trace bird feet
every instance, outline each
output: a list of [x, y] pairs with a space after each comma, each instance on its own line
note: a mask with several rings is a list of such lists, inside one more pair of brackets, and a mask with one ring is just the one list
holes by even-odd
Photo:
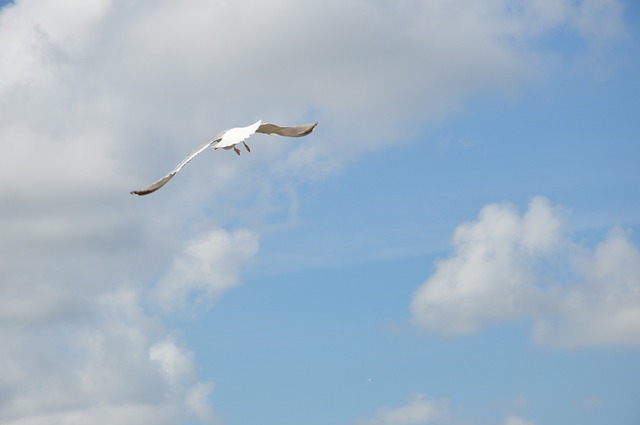
[[251, 151], [248, 145], [243, 141], [243, 144], [245, 148], [247, 151], [248, 152], [250, 153]]
[[240, 156], [240, 150], [234, 146], [233, 149], [236, 154]]

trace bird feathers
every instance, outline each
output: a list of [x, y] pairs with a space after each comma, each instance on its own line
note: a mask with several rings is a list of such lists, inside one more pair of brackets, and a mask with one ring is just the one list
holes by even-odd
[[216, 146], [218, 148], [228, 148], [242, 142], [255, 133], [261, 124], [261, 120], [249, 126], [245, 127], [233, 128], [225, 131], [222, 137]]

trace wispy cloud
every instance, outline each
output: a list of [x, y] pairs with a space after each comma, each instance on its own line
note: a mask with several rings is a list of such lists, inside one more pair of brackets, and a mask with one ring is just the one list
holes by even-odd
[[[471, 419], [463, 418], [463, 412], [449, 408], [449, 400], [445, 398], [434, 398], [422, 393], [412, 394], [406, 404], [395, 407], [386, 407], [378, 409], [371, 417], [361, 419], [356, 423], [359, 425], [449, 425], [464, 424], [469, 425], [481, 422]], [[504, 425], [534, 425], [534, 422], [527, 420], [521, 416], [513, 415], [509, 415], [504, 420]]]
[[524, 319], [533, 321], [533, 337], [538, 343], [562, 347], [616, 344], [640, 345], [640, 252], [623, 231], [615, 228], [593, 250], [569, 239], [561, 211], [543, 198], [537, 197], [532, 200], [526, 213], [521, 216], [510, 204], [492, 204], [484, 207], [475, 221], [459, 225], [452, 240], [453, 252], [449, 257], [437, 262], [435, 273], [417, 290], [411, 305], [413, 316], [418, 324], [428, 330], [449, 334], [469, 333], [496, 322]]
[[534, 422], [525, 419], [518, 416], [510, 416], [505, 420], [504, 425], [534, 425]]
[[448, 419], [449, 415], [448, 403], [446, 399], [434, 399], [430, 398], [425, 394], [414, 394], [406, 404], [398, 407], [390, 408], [381, 408], [370, 418], [363, 419], [358, 422], [359, 425], [422, 425], [442, 423]]

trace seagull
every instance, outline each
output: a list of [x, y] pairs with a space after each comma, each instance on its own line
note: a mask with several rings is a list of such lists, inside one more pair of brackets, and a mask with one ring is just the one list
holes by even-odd
[[309, 135], [315, 128], [318, 122], [314, 123], [295, 126], [280, 126], [269, 123], [264, 123], [260, 120], [255, 123], [245, 127], [232, 128], [221, 132], [213, 139], [200, 146], [179, 163], [172, 171], [157, 181], [142, 189], [131, 191], [130, 194], [141, 196], [152, 193], [159, 189], [163, 186], [190, 161], [200, 153], [212, 145], [215, 150], [221, 149], [228, 150], [233, 149], [236, 154], [240, 156], [240, 150], [235, 146], [242, 143], [245, 149], [250, 153], [250, 148], [245, 142], [246, 139], [255, 133], [261, 133], [271, 135], [276, 135], [290, 137], [299, 137]]

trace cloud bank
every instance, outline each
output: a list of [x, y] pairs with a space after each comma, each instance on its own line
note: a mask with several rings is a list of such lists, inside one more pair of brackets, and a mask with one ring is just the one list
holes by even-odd
[[604, 240], [592, 249], [569, 239], [561, 210], [544, 198], [533, 198], [526, 212], [520, 215], [512, 205], [491, 203], [481, 210], [476, 220], [456, 227], [452, 241], [453, 254], [436, 263], [434, 273], [417, 289], [411, 304], [412, 316], [421, 327], [431, 331], [452, 335], [469, 333], [494, 323], [517, 320], [530, 320], [533, 324], [533, 336], [537, 343], [561, 347], [574, 347], [617, 344], [640, 346], [640, 251], [620, 228], [613, 228]]

